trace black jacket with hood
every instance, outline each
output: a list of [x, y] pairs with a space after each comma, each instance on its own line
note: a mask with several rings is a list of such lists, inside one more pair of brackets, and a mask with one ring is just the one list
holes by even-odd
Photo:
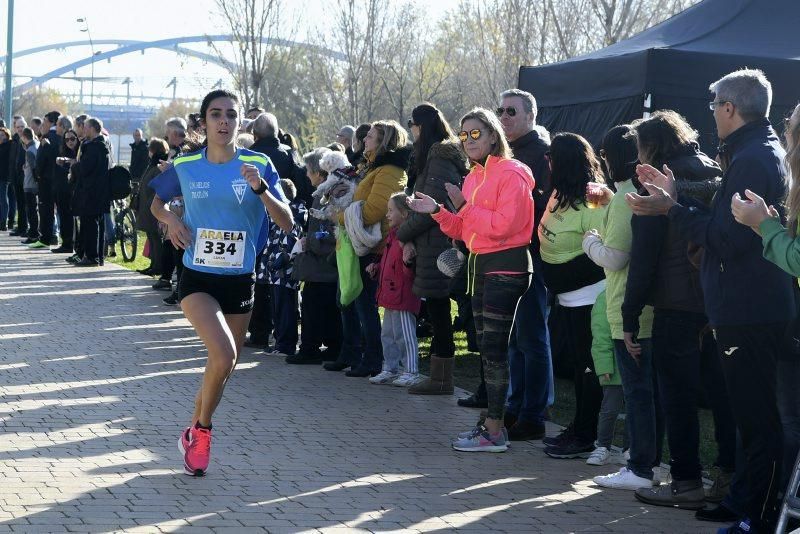
[[[450, 241], [441, 230], [437, 222], [428, 214], [411, 212], [408, 219], [398, 228], [397, 237], [402, 242], [413, 242], [416, 248], [416, 270], [413, 288], [414, 295], [425, 298], [443, 298], [449, 295], [449, 279], [437, 267], [438, 256], [450, 246]], [[444, 141], [431, 146], [424, 168], [416, 177], [413, 192], [420, 192], [432, 197], [442, 205], [448, 197], [444, 184], [449, 183], [460, 187], [464, 177], [469, 171], [467, 158], [456, 143]]]
[[[699, 271], [690, 260], [692, 245], [665, 216], [635, 216], [631, 218], [632, 236], [629, 270], [624, 300], [622, 306], [624, 332], [638, 332], [638, 318], [647, 303], [659, 309], [699, 313], [705, 312]], [[700, 151], [696, 143], [685, 147], [680, 154], [666, 162], [676, 177], [680, 200], [692, 199], [708, 206], [713, 195], [719, 187], [722, 170], [716, 162]]]

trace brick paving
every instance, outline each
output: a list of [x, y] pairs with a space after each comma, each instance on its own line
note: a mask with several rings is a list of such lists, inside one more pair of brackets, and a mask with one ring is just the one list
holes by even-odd
[[288, 366], [280, 360], [246, 348], [216, 416], [211, 468], [206, 478], [185, 477], [175, 442], [187, 420], [204, 363], [204, 350], [179, 309], [162, 305], [163, 293], [150, 290], [150, 279], [114, 265], [93, 269], [70, 267], [60, 255], [23, 249], [16, 238], [0, 236], [0, 416], [0, 532], [318, 532], [339, 531], [480, 532], [713, 532], [716, 525], [697, 523], [690, 512], [642, 506], [628, 491], [599, 490], [590, 477], [619, 467], [592, 468], [581, 461], [560, 461], [547, 458], [536, 443], [516, 443], [505, 455], [456, 453], [449, 448], [449, 437], [473, 424], [478, 412], [457, 407], [452, 397], [414, 397], [399, 388], [369, 385], [365, 379], [350, 378], [312, 366]]

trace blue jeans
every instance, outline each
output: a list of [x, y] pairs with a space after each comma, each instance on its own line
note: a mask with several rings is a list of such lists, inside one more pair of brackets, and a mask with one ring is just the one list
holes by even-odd
[[115, 241], [115, 224], [111, 213], [107, 213], [103, 215], [104, 219], [105, 231], [105, 241], [107, 246], [113, 245]]
[[546, 288], [540, 271], [536, 270], [532, 278], [531, 285], [519, 301], [516, 315], [509, 341], [508, 352], [510, 376], [506, 411], [521, 420], [536, 423], [543, 423], [545, 408], [552, 403], [550, 393], [553, 389], [553, 372], [547, 324]]
[[[342, 351], [340, 360], [349, 363], [354, 367], [361, 366], [375, 372], [380, 372], [383, 362], [381, 338], [381, 326], [376, 301], [377, 281], [369, 277], [365, 271], [365, 267], [376, 260], [374, 254], [359, 258], [363, 289], [354, 302], [342, 309], [342, 318], [343, 338]], [[363, 335], [363, 357], [361, 351]]]
[[615, 354], [622, 382], [626, 408], [626, 425], [630, 439], [630, 459], [627, 466], [636, 476], [653, 480], [653, 467], [656, 463], [658, 454], [657, 425], [657, 411], [655, 402], [656, 390], [651, 339], [639, 339], [642, 349], [638, 364], [628, 352], [622, 340], [614, 340]]

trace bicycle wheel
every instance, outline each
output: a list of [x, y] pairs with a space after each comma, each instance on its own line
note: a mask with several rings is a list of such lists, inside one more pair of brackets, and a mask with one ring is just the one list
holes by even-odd
[[135, 215], [131, 209], [125, 208], [118, 218], [120, 227], [117, 228], [117, 232], [120, 237], [119, 243], [123, 258], [125, 262], [131, 262], [135, 260], [137, 253], [138, 236], [135, 225]]

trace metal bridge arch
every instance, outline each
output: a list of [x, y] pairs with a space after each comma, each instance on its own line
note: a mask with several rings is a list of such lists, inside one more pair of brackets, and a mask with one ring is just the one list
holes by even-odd
[[[55, 69], [14, 87], [13, 92], [19, 93], [40, 85], [51, 79], [95, 62], [110, 59], [114, 57], [153, 48], [170, 50], [218, 64], [224, 67], [230, 66], [231, 62], [218, 57], [178, 46], [185, 43], [210, 42], [236, 42], [236, 37], [232, 35], [199, 35], [151, 41], [94, 40], [94, 44], [123, 44], [119, 48], [82, 59]], [[318, 52], [340, 61], [347, 59], [344, 54], [319, 46], [284, 39], [262, 38], [261, 43], [290, 47], [301, 47]], [[81, 41], [48, 45], [19, 52], [14, 57], [70, 46], [89, 44]]]

